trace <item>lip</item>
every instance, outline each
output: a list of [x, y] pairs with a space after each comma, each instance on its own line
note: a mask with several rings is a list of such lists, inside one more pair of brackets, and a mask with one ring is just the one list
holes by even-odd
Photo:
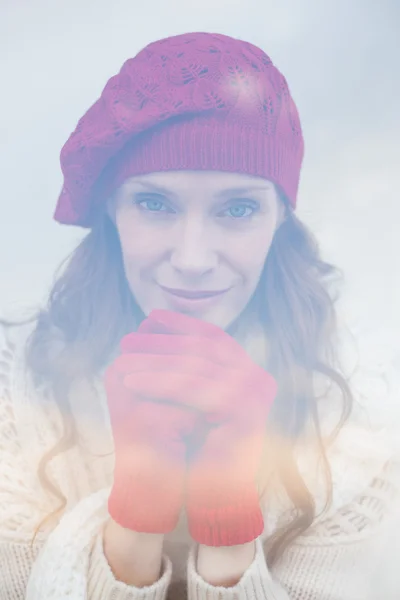
[[196, 290], [192, 291], [172, 288], [168, 288], [164, 286], [160, 286], [163, 290], [169, 293], [182, 298], [193, 300], [202, 299], [220, 295], [229, 290], [227, 289], [214, 291], [212, 290]]
[[222, 296], [228, 292], [230, 288], [218, 291], [199, 291], [192, 291], [169, 288], [160, 285], [160, 287], [164, 292], [170, 304], [172, 304], [176, 309], [191, 310], [196, 310], [208, 308], [219, 301], [222, 297]]

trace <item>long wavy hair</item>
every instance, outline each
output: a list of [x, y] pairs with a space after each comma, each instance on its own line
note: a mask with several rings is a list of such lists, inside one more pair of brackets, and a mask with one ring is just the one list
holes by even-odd
[[[326, 452], [326, 441], [322, 437], [317, 395], [313, 386], [314, 375], [322, 375], [335, 385], [342, 398], [342, 411], [333, 439], [351, 412], [353, 398], [348, 385], [338, 366], [336, 351], [336, 321], [335, 298], [340, 272], [333, 266], [322, 260], [316, 239], [282, 199], [286, 208], [286, 218], [275, 234], [258, 286], [252, 300], [252, 310], [263, 325], [271, 351], [268, 367], [278, 381], [279, 391], [266, 428], [266, 454], [293, 507], [292, 518], [276, 530], [267, 542], [266, 548], [269, 564], [274, 564], [295, 539], [311, 526], [316, 516], [314, 499], [299, 471], [294, 454], [294, 445], [310, 420], [313, 425], [324, 467], [328, 507], [332, 494], [332, 480]], [[45, 308], [41, 308], [32, 319], [37, 322], [25, 349], [26, 364], [36, 383], [48, 383], [62, 416], [63, 433], [56, 445], [42, 457], [39, 466], [39, 478], [44, 488], [59, 500], [60, 506], [49, 518], [63, 513], [67, 500], [48, 475], [48, 465], [55, 456], [66, 451], [78, 442], [77, 426], [70, 407], [68, 393], [73, 379], [83, 377], [94, 377], [110, 361], [110, 354], [124, 335], [136, 329], [144, 316], [133, 298], [125, 275], [118, 233], [106, 210], [99, 210], [96, 222], [83, 240], [59, 268]], [[61, 340], [59, 353], [54, 351], [56, 340]], [[268, 482], [262, 492], [268, 494]]]

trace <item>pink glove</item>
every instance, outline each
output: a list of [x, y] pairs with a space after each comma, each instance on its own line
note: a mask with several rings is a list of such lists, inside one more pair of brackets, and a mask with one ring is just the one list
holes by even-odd
[[253, 362], [241, 346], [230, 336], [218, 327], [181, 314], [162, 310], [152, 312], [143, 324], [142, 331], [152, 331], [147, 340], [147, 348], [143, 347], [144, 337], [132, 340], [131, 351], [143, 352], [137, 355], [136, 371], [125, 379], [127, 387], [150, 398], [156, 398], [197, 411], [205, 433], [204, 441], [190, 459], [187, 481], [186, 508], [191, 536], [199, 543], [211, 546], [226, 546], [243, 544], [257, 538], [263, 532], [263, 521], [256, 481], [264, 446], [267, 416], [277, 391], [277, 385], [272, 376]]
[[132, 340], [137, 344], [141, 337], [148, 339], [149, 335], [141, 336], [138, 332], [124, 337], [121, 343], [122, 354], [114, 361], [106, 371], [105, 384], [115, 447], [115, 460], [114, 481], [108, 504], [109, 515], [122, 526], [135, 531], [153, 533], [165, 533], [175, 528], [184, 502], [184, 489], [186, 473], [186, 451], [185, 438], [194, 431], [196, 413], [178, 406], [168, 405], [149, 401], [125, 386], [124, 381], [129, 374], [141, 368], [140, 355], [129, 353]]

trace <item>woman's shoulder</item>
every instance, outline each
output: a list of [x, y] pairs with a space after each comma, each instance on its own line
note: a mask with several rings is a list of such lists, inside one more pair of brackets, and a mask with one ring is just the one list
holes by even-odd
[[28, 341], [35, 329], [35, 322], [27, 322], [15, 324], [7, 321], [0, 321], [0, 389], [2, 393], [9, 390], [15, 377], [16, 371], [22, 366]]
[[[32, 389], [30, 389], [28, 394], [29, 369], [27, 369], [26, 352], [30, 338], [34, 332], [36, 326], [36, 322], [30, 321], [16, 324], [2, 321], [0, 324], [0, 401], [3, 407], [7, 404], [7, 411], [12, 412], [15, 416], [20, 410], [20, 406], [25, 402], [28, 395], [32, 396]], [[21, 406], [21, 411], [25, 410]]]
[[37, 484], [37, 461], [44, 448], [38, 442], [35, 413], [39, 403], [30, 395], [24, 374], [24, 355], [27, 342], [34, 329], [34, 323], [12, 326], [1, 323], [0, 328], [0, 524], [1, 536], [10, 535], [24, 535], [32, 532], [35, 524], [37, 525], [44, 506], [46, 510], [52, 506]]
[[15, 415], [18, 410], [18, 403], [23, 400], [27, 388], [26, 381], [27, 374], [26, 363], [26, 351], [28, 342], [35, 329], [35, 324], [33, 321], [29, 322], [17, 323], [6, 321], [0, 321], [0, 410], [4, 413]]
[[33, 373], [27, 351], [37, 326], [36, 319], [15, 324], [1, 322], [0, 329], [0, 410], [13, 416], [15, 431], [24, 447], [30, 444], [33, 453], [32, 444], [35, 437], [41, 450], [60, 434], [62, 427], [59, 411], [53, 400], [48, 382], [36, 379]]
[[384, 438], [391, 453], [400, 452], [399, 436], [400, 428], [400, 353], [395, 331], [377, 325], [364, 323], [360, 321], [354, 321], [342, 329], [340, 349], [341, 366], [353, 396], [353, 409], [348, 421], [348, 426], [343, 428], [343, 436], [350, 436], [351, 432], [362, 431], [368, 439]]
[[[347, 419], [340, 428], [334, 441], [325, 447], [332, 478], [332, 502], [331, 513], [350, 505], [355, 499], [370, 491], [373, 495], [377, 485], [389, 490], [388, 497], [400, 493], [400, 382], [398, 361], [399, 357], [393, 332], [376, 327], [354, 322], [341, 327], [339, 341], [340, 365], [353, 397], [352, 409]], [[322, 511], [326, 498], [323, 474], [323, 466], [316, 458], [318, 454], [314, 446], [308, 443], [299, 449], [298, 460], [301, 472], [313, 490], [317, 507]], [[334, 385], [330, 391], [320, 402], [321, 431], [329, 436], [339, 422], [342, 406], [342, 397]]]
[[36, 327], [36, 320], [16, 322], [0, 319], [0, 351], [3, 353], [2, 360], [9, 361], [21, 355], [29, 339], [33, 333]]

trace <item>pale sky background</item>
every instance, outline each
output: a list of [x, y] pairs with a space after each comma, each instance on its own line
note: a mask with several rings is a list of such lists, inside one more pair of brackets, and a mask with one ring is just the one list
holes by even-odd
[[0, 113], [0, 193], [1, 211], [0, 232], [0, 309], [6, 313], [44, 300], [56, 267], [84, 234], [83, 229], [58, 225], [52, 218], [61, 183], [59, 151], [81, 116], [98, 97], [108, 78], [116, 73], [124, 61], [154, 39], [188, 31], [210, 31], [236, 36], [261, 46], [287, 78], [302, 119], [306, 148], [297, 212], [318, 234], [325, 256], [343, 269], [346, 281], [342, 305], [349, 318], [361, 330], [392, 346], [397, 358], [400, 345], [400, 198], [399, 194], [400, 84], [400, 2], [396, 0], [276, 0], [180, 0], [139, 2], [132, 0], [0, 0], [0, 64], [1, 76]]

